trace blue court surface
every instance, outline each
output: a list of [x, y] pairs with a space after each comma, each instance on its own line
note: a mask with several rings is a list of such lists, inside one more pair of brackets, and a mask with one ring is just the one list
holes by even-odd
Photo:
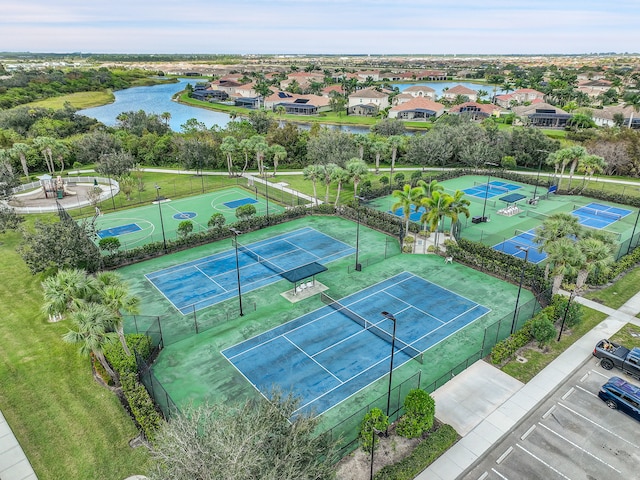
[[[340, 300], [340, 305], [328, 305], [227, 349], [221, 352], [259, 392], [267, 397], [275, 386], [283, 392], [292, 392], [301, 399], [300, 411], [321, 414], [382, 377], [389, 374], [393, 322], [380, 314], [386, 310], [397, 318], [394, 369], [409, 362], [417, 352], [423, 352], [488, 313], [490, 309], [408, 272], [403, 272], [397, 275]], [[363, 321], [366, 328], [354, 316]]]
[[[261, 241], [239, 247], [238, 261], [240, 268], [240, 281], [242, 292], [250, 291], [282, 280], [281, 273], [314, 262], [324, 265], [332, 261], [353, 254], [356, 250], [349, 245], [309, 227], [307, 227]], [[226, 251], [144, 275], [181, 314], [187, 314], [213, 305], [238, 295], [235, 248]]]
[[135, 232], [141, 230], [141, 227], [135, 223], [129, 223], [131, 224], [122, 225], [115, 227], [101, 230], [97, 231], [97, 234], [100, 238], [115, 237]]
[[494, 249], [521, 259], [524, 259], [527, 254], [520, 248], [528, 249], [528, 253], [527, 260], [532, 263], [539, 263], [546, 259], [547, 256], [545, 252], [538, 252], [539, 244], [534, 242], [535, 235], [534, 228], [525, 232], [521, 232], [513, 237], [498, 244], [491, 247]]
[[257, 203], [259, 202], [255, 199], [247, 197], [242, 199], [226, 202], [223, 203], [224, 206], [234, 209], [240, 206]]
[[488, 183], [478, 183], [474, 186], [463, 190], [466, 194], [481, 198], [492, 198], [500, 195], [504, 195], [521, 188], [520, 186], [496, 180]]
[[[420, 219], [422, 215], [426, 213], [425, 207], [420, 207], [418, 210], [410, 213], [410, 221], [417, 223], [420, 223]], [[393, 214], [399, 217], [404, 218], [404, 210], [402, 206], [394, 211], [388, 210], [387, 214], [388, 213]]]
[[619, 220], [632, 213], [631, 210], [624, 209], [596, 203], [591, 203], [585, 206], [575, 206], [575, 210], [570, 213], [579, 218], [579, 223], [588, 227], [599, 229], [605, 228], [611, 224]]

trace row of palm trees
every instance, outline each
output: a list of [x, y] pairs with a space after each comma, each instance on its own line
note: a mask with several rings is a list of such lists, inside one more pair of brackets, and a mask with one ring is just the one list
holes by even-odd
[[45, 279], [42, 283], [44, 299], [42, 310], [52, 320], [57, 321], [68, 318], [74, 326], [62, 337], [65, 341], [79, 345], [80, 353], [87, 356], [94, 355], [113, 380], [115, 384], [119, 384], [117, 376], [103, 355], [105, 347], [119, 340], [126, 355], [131, 355], [125, 339], [122, 311], [129, 313], [138, 313], [139, 299], [130, 293], [127, 285], [116, 272], [101, 272], [93, 276], [80, 269], [64, 269]]
[[354, 195], [358, 196], [358, 186], [364, 177], [368, 172], [367, 164], [359, 158], [351, 158], [346, 164], [344, 168], [334, 163], [309, 165], [303, 169], [303, 178], [313, 183], [313, 194], [315, 205], [319, 203], [317, 192], [317, 183], [319, 182], [325, 186], [325, 197], [324, 202], [329, 204], [329, 189], [332, 184], [337, 184], [337, 192], [334, 205], [336, 206], [339, 204], [342, 187], [346, 184], [351, 182], [354, 186]]
[[547, 164], [553, 166], [555, 175], [559, 173], [558, 190], [561, 190], [561, 186], [564, 174], [566, 168], [569, 167], [569, 180], [567, 190], [570, 191], [574, 173], [576, 172], [584, 174], [583, 180], [580, 191], [577, 193], [582, 193], [586, 186], [586, 182], [592, 178], [594, 174], [602, 173], [606, 166], [606, 162], [604, 158], [596, 155], [589, 154], [587, 150], [581, 146], [574, 146], [558, 150], [549, 154]]
[[470, 215], [469, 209], [470, 201], [464, 198], [464, 192], [456, 190], [453, 195], [444, 192], [444, 187], [434, 180], [428, 183], [423, 180], [418, 180], [416, 188], [406, 183], [402, 190], [394, 190], [392, 194], [397, 200], [392, 207], [393, 212], [402, 207], [405, 224], [405, 236], [409, 235], [410, 216], [412, 212], [418, 212], [422, 207], [426, 211], [420, 216], [420, 221], [426, 233], [427, 226], [436, 234], [434, 244], [438, 246], [438, 228], [445, 217], [449, 218], [453, 226], [462, 214], [468, 219]]
[[606, 272], [614, 260], [615, 246], [615, 240], [608, 232], [586, 228], [580, 225], [578, 217], [568, 213], [556, 213], [548, 217], [540, 226], [536, 228], [534, 242], [539, 245], [538, 251], [546, 253], [548, 261], [545, 267], [545, 275], [547, 279], [550, 273], [553, 277], [552, 290], [554, 294], [558, 292], [566, 275], [576, 275], [575, 291], [579, 294], [585, 287], [587, 278], [592, 271], [597, 270]]

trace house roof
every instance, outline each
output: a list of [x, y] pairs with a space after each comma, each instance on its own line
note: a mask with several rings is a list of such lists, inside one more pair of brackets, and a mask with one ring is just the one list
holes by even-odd
[[476, 102], [465, 102], [465, 103], [451, 107], [448, 112], [454, 113], [458, 113], [462, 110], [467, 108], [474, 107], [483, 113], [490, 115], [494, 112], [501, 110], [498, 106], [491, 104], [484, 104]]
[[517, 115], [531, 115], [537, 113], [537, 111], [542, 110], [554, 111], [555, 114], [567, 114], [569, 113], [559, 108], [547, 103], [543, 102], [525, 106], [518, 106], [513, 108], [513, 112]]
[[351, 98], [384, 98], [388, 97], [388, 94], [381, 92], [374, 89], [365, 89], [354, 92], [348, 96]]
[[435, 92], [435, 89], [432, 88], [427, 86], [413, 86], [407, 88], [403, 90], [403, 94], [409, 92]]
[[457, 85], [443, 92], [443, 95], [453, 94], [454, 95], [477, 95], [478, 92], [472, 89], [466, 87], [462, 85]]
[[399, 105], [397, 105], [391, 108], [390, 111], [398, 112], [414, 110], [426, 110], [438, 112], [444, 110], [444, 105], [433, 101], [427, 98], [421, 97], [417, 97], [410, 100]]

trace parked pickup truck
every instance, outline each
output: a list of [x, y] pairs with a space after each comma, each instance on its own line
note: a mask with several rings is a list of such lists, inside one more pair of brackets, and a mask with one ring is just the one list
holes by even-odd
[[597, 343], [592, 355], [601, 360], [600, 365], [606, 370], [611, 370], [614, 366], [620, 369], [624, 372], [636, 378], [640, 379], [640, 348], [636, 347], [630, 350], [623, 346], [604, 339]]

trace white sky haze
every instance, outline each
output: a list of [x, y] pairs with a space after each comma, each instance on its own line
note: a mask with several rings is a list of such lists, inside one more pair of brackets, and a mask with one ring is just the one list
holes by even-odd
[[112, 0], [101, 2], [86, 0], [0, 0], [0, 51], [126, 53], [384, 54], [572, 54], [606, 52], [640, 52], [640, 0], [535, 0], [528, 2], [508, 0], [246, 0], [224, 1]]

